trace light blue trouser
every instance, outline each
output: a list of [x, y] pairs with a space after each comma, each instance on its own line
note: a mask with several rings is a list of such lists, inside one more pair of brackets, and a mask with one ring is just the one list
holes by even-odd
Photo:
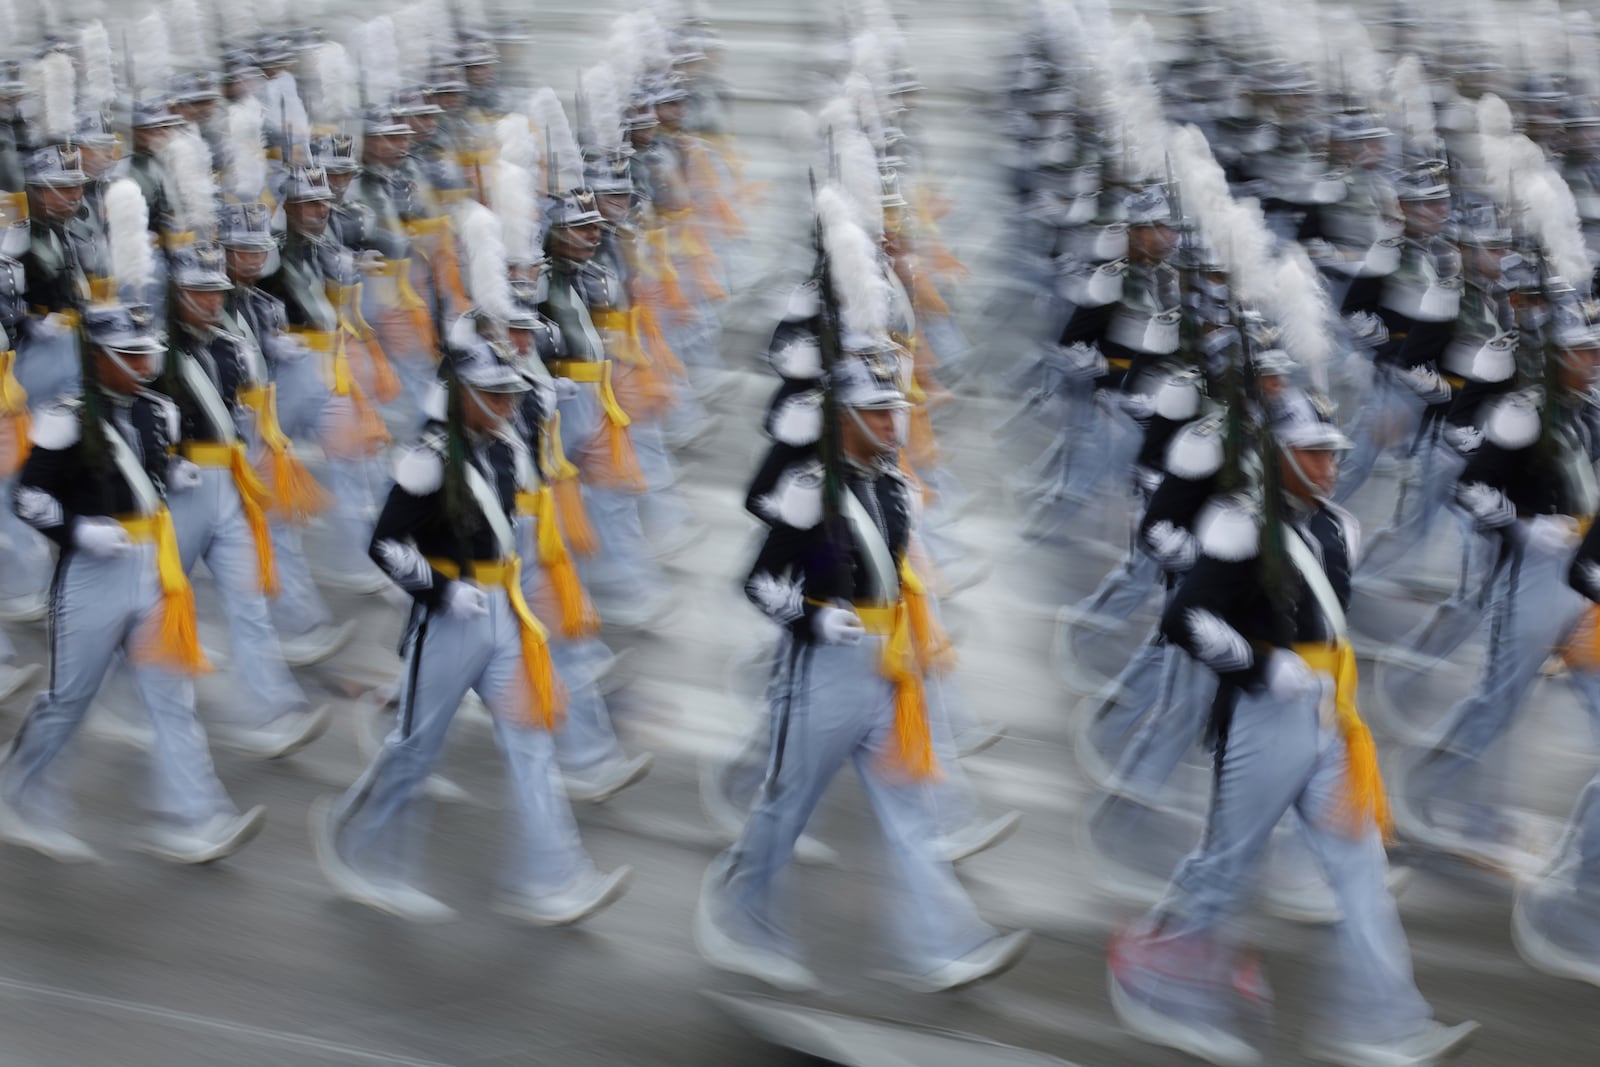
[[302, 528], [294, 524], [274, 521], [270, 525], [279, 582], [279, 594], [270, 604], [271, 617], [278, 632], [290, 636], [299, 636], [333, 622], [333, 616], [314, 583], [305, 553]]
[[561, 635], [561, 619], [541, 614], [539, 605], [549, 585], [544, 570], [537, 562], [536, 521], [524, 516], [519, 518], [517, 531], [523, 560], [522, 583], [525, 598], [548, 631], [551, 656], [558, 675], [566, 687], [568, 698], [566, 718], [555, 737], [556, 758], [563, 771], [583, 771], [624, 755], [612, 729], [609, 710], [596, 682], [594, 665], [606, 652], [596, 638], [567, 639]]
[[1145, 920], [1149, 948], [1162, 959], [1160, 966], [1137, 962], [1118, 972], [1129, 995], [1164, 1012], [1212, 1026], [1231, 1027], [1231, 925], [1249, 901], [1254, 872], [1279, 820], [1292, 809], [1300, 819], [1306, 840], [1328, 879], [1344, 917], [1335, 927], [1338, 957], [1329, 998], [1334, 1033], [1370, 1041], [1393, 1040], [1416, 1030], [1431, 1014], [1415, 986], [1409, 951], [1394, 902], [1386, 886], [1386, 859], [1380, 834], [1374, 826], [1354, 835], [1337, 822], [1347, 768], [1346, 748], [1337, 731], [1319, 726], [1316, 692], [1287, 702], [1262, 695], [1240, 694], [1224, 746], [1219, 746], [1215, 784], [1202, 843], [1178, 867], [1164, 901]]
[[1418, 444], [1414, 459], [1415, 466], [1403, 489], [1403, 496], [1394, 516], [1372, 539], [1370, 547], [1358, 565], [1363, 576], [1379, 575], [1408, 557], [1413, 550], [1426, 542], [1437, 518], [1453, 498], [1457, 480], [1466, 465], [1466, 458], [1441, 440], [1436, 427]]
[[[582, 490], [586, 509], [597, 537], [598, 549], [593, 556], [576, 560], [583, 584], [597, 600], [630, 600], [654, 594], [665, 580], [652, 556], [640, 516], [640, 495], [585, 483]], [[601, 426], [602, 412], [595, 387], [580, 384], [578, 395], [560, 400], [562, 446], [568, 457], [577, 458], [593, 441]]]
[[552, 735], [526, 724], [521, 699], [525, 686], [519, 626], [504, 589], [489, 589], [487, 616], [465, 620], [440, 612], [424, 612], [406, 639], [398, 722], [369, 768], [344, 796], [337, 815], [337, 844], [347, 861], [376, 880], [411, 882], [426, 832], [422, 788], [445, 745], [448, 729], [467, 690], [475, 690], [492, 715], [496, 739], [506, 760], [515, 835], [504, 877], [508, 887], [537, 896], [563, 891], [595, 871], [584, 850], [556, 767]]
[[692, 521], [692, 514], [678, 489], [675, 463], [666, 444], [663, 427], [659, 420], [653, 418], [648, 420], [635, 419], [630, 425], [630, 434], [648, 490], [637, 501], [643, 528], [650, 537], [670, 535]]
[[[378, 493], [385, 488], [387, 479], [378, 460], [369, 458], [346, 459], [329, 457], [320, 478], [334, 501], [327, 520], [333, 533], [322, 561], [331, 573], [351, 575], [370, 574], [376, 570], [366, 552], [376, 520]], [[313, 354], [297, 361], [280, 363], [276, 369], [280, 423], [285, 432], [293, 438], [324, 442], [331, 431], [327, 407], [333, 397], [323, 377], [321, 357]]]
[[132, 554], [118, 559], [99, 559], [72, 552], [61, 566], [52, 600], [50, 622], [51, 674], [47, 688], [36, 697], [0, 773], [0, 787], [7, 801], [31, 818], [58, 823], [70, 813], [58, 758], [80, 724], [119, 649], [128, 653], [135, 686], [153, 729], [151, 809], [176, 823], [195, 824], [235, 810], [213, 768], [204, 732], [195, 716], [193, 683], [189, 678], [155, 666], [137, 664], [136, 653], [140, 627], [150, 623], [160, 604], [154, 545], [138, 545]]
[[47, 336], [41, 331], [35, 336], [18, 341], [14, 372], [18, 382], [27, 394], [29, 408], [35, 411], [52, 406], [64, 396], [82, 394], [82, 371], [75, 333], [69, 331], [58, 336]]
[[1341, 463], [1334, 498], [1337, 503], [1345, 503], [1368, 479], [1380, 455], [1392, 447], [1408, 447], [1421, 419], [1425, 406], [1422, 400], [1404, 385], [1396, 381], [1391, 368], [1380, 366], [1375, 368], [1371, 389], [1362, 401], [1350, 431], [1355, 447]]
[[[1483, 820], [1485, 832], [1492, 830], [1501, 798], [1499, 774], [1479, 773], [1491, 748], [1510, 730], [1545, 661], [1574, 629], [1588, 602], [1566, 583], [1572, 550], [1549, 552], [1530, 547], [1507, 562], [1491, 612], [1489, 645], [1482, 675], [1473, 692], [1449, 711], [1441, 737], [1402, 780], [1408, 794], [1419, 806], [1438, 800], [1466, 806], [1462, 810]], [[1574, 670], [1573, 687], [1594, 721], [1600, 720], [1600, 682]]]
[[172, 492], [169, 504], [185, 569], [191, 573], [202, 560], [213, 576], [222, 612], [229, 631], [232, 663], [243, 699], [228, 702], [225, 716], [247, 726], [261, 726], [286, 713], [306, 708], [309, 702], [284, 663], [261, 585], [256, 543], [242, 511], [238, 491], [229, 470], [201, 468], [202, 483], [194, 489]]
[[887, 908], [902, 961], [912, 972], [923, 972], [969, 953], [994, 934], [981, 920], [950, 866], [938, 860], [933, 851], [936, 814], [930, 785], [899, 780], [887, 764], [893, 747], [894, 691], [879, 669], [885, 638], [870, 635], [855, 646], [805, 646], [794, 652], [788, 642], [780, 649], [777, 668], [783, 675], [773, 683], [773, 741], [763, 790], [738, 843], [725, 856], [729, 866], [720, 897], [732, 932], [740, 938], [793, 953], [780, 885], [797, 841], [830, 782], [847, 760], [853, 763], [884, 834], [897, 891]]
[[1110, 706], [1101, 718], [1108, 751], [1116, 754], [1115, 779], [1119, 788], [1141, 802], [1153, 806], [1181, 760], [1200, 740], [1211, 708], [1216, 686], [1215, 676], [1175, 646], [1146, 641], [1117, 680], [1131, 696]]
[[16, 515], [11, 505], [15, 477], [0, 479], [0, 598], [40, 595], [47, 588], [52, 567], [49, 542]]

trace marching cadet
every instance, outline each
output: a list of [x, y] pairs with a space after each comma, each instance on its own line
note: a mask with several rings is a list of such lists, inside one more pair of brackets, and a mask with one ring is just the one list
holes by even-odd
[[565, 357], [549, 364], [550, 373], [571, 383], [560, 402], [562, 446], [577, 464], [584, 478], [584, 499], [594, 521], [600, 551], [579, 565], [584, 581], [610, 625], [645, 628], [660, 624], [670, 610], [673, 602], [643, 532], [638, 499], [646, 487], [629, 434], [631, 420], [618, 404], [612, 385], [611, 360], [589, 310], [591, 298], [619, 284], [618, 278], [591, 263], [602, 245], [602, 217], [592, 192], [584, 188], [563, 194], [550, 209], [547, 245], [552, 264], [548, 294], [539, 311], [557, 326], [567, 349]]
[[[1519, 883], [1512, 918], [1513, 941], [1525, 961], [1545, 972], [1600, 985], [1600, 774], [1581, 792], [1559, 850], [1547, 871]], [[1568, 583], [1589, 601], [1582, 633], [1591, 665], [1595, 664], [1597, 606], [1600, 602], [1600, 527], [1591, 526], [1568, 569]]]
[[22, 256], [30, 315], [16, 358], [16, 377], [35, 406], [49, 404], [74, 386], [78, 376], [78, 326], [81, 310], [91, 297], [90, 278], [97, 273], [93, 245], [75, 224], [89, 178], [81, 168], [81, 151], [70, 145], [60, 145], [37, 149], [27, 160], [28, 216], [31, 236], [27, 251]]
[[892, 907], [900, 967], [895, 980], [928, 993], [970, 984], [1008, 970], [1026, 950], [1027, 932], [1000, 934], [982, 922], [950, 867], [936, 855], [937, 816], [928, 782], [939, 774], [922, 678], [949, 649], [934, 623], [926, 592], [906, 561], [913, 509], [911, 488], [896, 466], [895, 416], [907, 406], [887, 353], [887, 288], [844, 194], [830, 185], [818, 195], [819, 221], [844, 309], [839, 331], [845, 352], [826, 373], [838, 412], [837, 443], [821, 446], [837, 466], [829, 472], [811, 450], [778, 444], [771, 450], [748, 495], [749, 505], [770, 527], [745, 584], [747, 597], [786, 634], [769, 687], [774, 739], [765, 785], [737, 844], [707, 871], [695, 924], [696, 944], [709, 962], [789, 990], [813, 988], [817, 980], [800, 960], [780, 902], [781, 877], [816, 805], [845, 760], [852, 761], [888, 839], [898, 887], [907, 899]]
[[135, 683], [154, 730], [152, 807], [159, 818], [135, 846], [175, 862], [206, 863], [231, 855], [256, 835], [264, 822], [264, 807], [240, 815], [217, 779], [195, 711], [191, 675], [205, 666], [195, 627], [193, 593], [182, 567], [167, 493], [194, 489], [204, 480], [195, 465], [171, 455], [181, 431], [177, 408], [150, 388], [162, 365], [163, 348], [143, 307], [95, 306], [84, 314], [85, 345], [83, 395], [40, 412], [30, 435], [33, 446], [11, 502], [20, 516], [59, 547], [50, 614], [50, 685], [36, 700], [0, 766], [0, 836], [66, 863], [95, 860], [94, 850], [64, 827], [67, 814], [54, 763], [78, 727], [118, 651], [133, 664]]
[[[262, 289], [283, 303], [290, 331], [314, 353], [304, 370], [320, 372], [321, 385], [332, 393], [315, 419], [328, 460], [329, 487], [335, 498], [333, 525], [336, 535], [320, 581], [363, 595], [383, 590], [384, 577], [359, 555], [359, 546], [369, 540], [375, 509], [371, 459], [388, 438], [352, 371], [344, 318], [328, 294], [351, 287], [355, 279], [354, 260], [329, 231], [333, 195], [324, 171], [317, 167], [296, 167], [292, 173], [283, 206], [288, 228], [276, 271], [261, 282]], [[307, 393], [315, 398], [319, 390], [314, 387]], [[285, 410], [293, 408], [286, 397]]]
[[1279, 419], [1262, 441], [1260, 504], [1243, 494], [1214, 501], [1197, 525], [1198, 560], [1164, 613], [1163, 633], [1219, 677], [1219, 697], [1213, 709], [1215, 784], [1201, 844], [1180, 864], [1166, 898], [1140, 921], [1114, 938], [1108, 950], [1111, 1001], [1122, 1023], [1140, 1037], [1218, 1064], [1259, 1064], [1262, 1056], [1238, 1033], [1241, 1008], [1266, 1008], [1264, 981], [1255, 964], [1239, 954], [1229, 928], [1246, 904], [1252, 875], [1275, 825], [1293, 808], [1342, 909], [1335, 999], [1310, 1052], [1318, 1058], [1345, 1065], [1432, 1063], [1470, 1037], [1476, 1023], [1445, 1027], [1435, 1022], [1415, 986], [1396, 907], [1386, 887], [1382, 834], [1387, 814], [1372, 741], [1355, 707], [1355, 661], [1346, 634], [1344, 613], [1358, 534], [1353, 518], [1329, 505], [1340, 453], [1350, 441], [1327, 421], [1292, 417]]
[[218, 742], [262, 758], [288, 756], [321, 736], [331, 721], [327, 706], [313, 708], [287, 668], [273, 630], [266, 600], [278, 591], [278, 570], [267, 516], [275, 501], [251, 462], [251, 439], [241, 432], [241, 422], [256, 428], [262, 414], [246, 405], [247, 398], [266, 383], [267, 371], [249, 338], [223, 330], [226, 295], [232, 289], [221, 248], [211, 245], [194, 245], [174, 255], [171, 348], [157, 388], [179, 407], [181, 431], [176, 452], [200, 471], [197, 485], [171, 494], [170, 505], [186, 572], [203, 560], [214, 578], [232, 649], [232, 666], [249, 699], [229, 708], [212, 733]]
[[529, 382], [487, 342], [475, 339], [448, 357], [446, 420], [429, 422], [421, 439], [396, 462], [394, 481], [371, 541], [371, 557], [414, 602], [403, 645], [405, 663], [398, 721], [371, 766], [339, 802], [319, 801], [312, 810], [312, 837], [322, 869], [341, 895], [409, 920], [440, 921], [454, 917], [451, 908], [414, 886], [411, 864], [422, 834], [420, 792], [443, 746], [450, 723], [468, 690], [475, 691], [492, 714], [496, 737], [506, 759], [515, 823], [515, 844], [500, 906], [508, 914], [542, 926], [579, 922], [615, 901], [625, 891], [632, 869], [623, 866], [603, 876], [584, 852], [556, 767], [552, 738], [565, 700], [550, 660], [546, 632], [532, 614], [523, 595], [513, 515], [516, 486], [529, 483], [530, 456], [510, 423]]
[[[1590, 394], [1600, 362], [1600, 329], [1584, 320], [1582, 308], [1557, 300], [1543, 381], [1496, 398], [1483, 418], [1483, 441], [1457, 481], [1456, 500], [1484, 532], [1499, 540], [1487, 659], [1475, 690], [1453, 708], [1431, 746], [1406, 763], [1396, 787], [1395, 821], [1402, 835], [1430, 848], [1464, 856], [1511, 872], [1527, 868], [1534, 848], [1513, 814], [1505, 810], [1486, 759], [1513, 725], [1544, 663], [1564, 646], [1583, 614], [1585, 599], [1565, 581], [1581, 530], [1600, 506], [1593, 468], [1596, 453], [1595, 406]], [[1600, 725], [1600, 678], [1591, 662], [1569, 661], [1573, 684], [1595, 722]]]
[[253, 350], [267, 378], [249, 393], [259, 442], [268, 454], [273, 498], [268, 516], [279, 589], [270, 606], [284, 661], [293, 668], [311, 665], [332, 657], [354, 637], [355, 619], [336, 624], [313, 580], [302, 537], [303, 523], [326, 506], [326, 497], [293, 454], [292, 437], [322, 438], [331, 396], [309, 351], [288, 333], [284, 305], [257, 285], [277, 244], [270, 230], [270, 211], [264, 203], [225, 205], [220, 216], [219, 238], [232, 288], [226, 291], [220, 330], [241, 338]]
[[1380, 454], [1393, 448], [1409, 446], [1427, 408], [1449, 402], [1452, 390], [1437, 367], [1460, 309], [1462, 285], [1460, 252], [1444, 232], [1449, 217], [1451, 189], [1441, 163], [1425, 162], [1416, 166], [1398, 186], [1398, 200], [1405, 224], [1399, 268], [1384, 278], [1376, 306], [1356, 307], [1347, 301], [1344, 310], [1350, 313], [1368, 312], [1381, 318], [1386, 339], [1375, 348], [1372, 392], [1363, 402], [1355, 429], [1355, 447], [1348, 464], [1342, 465], [1337, 501], [1346, 502], [1365, 482]]

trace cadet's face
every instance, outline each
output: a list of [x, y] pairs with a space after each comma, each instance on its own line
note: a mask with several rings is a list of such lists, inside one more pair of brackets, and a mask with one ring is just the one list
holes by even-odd
[[331, 210], [330, 204], [325, 201], [309, 201], [288, 204], [285, 208], [288, 224], [298, 232], [311, 236], [320, 236], [325, 230]]
[[139, 390], [144, 382], [149, 380], [155, 372], [154, 356], [126, 353], [119, 354], [121, 362], [127, 366], [126, 370], [101, 350], [96, 356], [98, 381], [106, 388], [118, 393], [130, 394]]
[[198, 327], [213, 325], [220, 320], [226, 294], [221, 291], [205, 291], [181, 290], [178, 308], [180, 317], [187, 325]]
[[351, 173], [334, 173], [330, 172], [327, 177], [331, 190], [342, 200], [353, 180], [355, 175]]
[[516, 394], [481, 391], [468, 388], [467, 402], [462, 406], [464, 418], [469, 429], [479, 432], [486, 432], [496, 428], [498, 424], [510, 419], [515, 409]]
[[896, 431], [893, 412], [889, 410], [869, 409], [855, 409], [853, 418], [849, 412], [844, 413], [841, 420], [841, 444], [846, 454], [860, 463], [867, 463], [893, 452]]
[[77, 213], [83, 198], [83, 186], [31, 186], [30, 190], [37, 207], [29, 209], [43, 216], [52, 222], [63, 222], [71, 218]]
[[265, 267], [268, 256], [266, 251], [229, 248], [226, 252], [228, 272], [231, 279], [240, 284], [252, 284], [259, 279]]
[[528, 357], [534, 353], [534, 333], [530, 330], [513, 327], [508, 330], [508, 338], [513, 350], [518, 357]]
[[1281, 375], [1273, 374], [1261, 376], [1258, 380], [1259, 386], [1264, 399], [1270, 402], [1282, 396], [1287, 387], [1287, 379]]
[[1562, 384], [1567, 389], [1576, 393], [1583, 393], [1593, 387], [1597, 379], [1597, 371], [1600, 371], [1600, 348], [1584, 348], [1563, 351], [1561, 369]]
[[173, 111], [181, 117], [197, 126], [203, 127], [210, 122], [214, 114], [214, 104], [211, 100], [191, 103], [178, 103], [173, 105]]
[[1448, 215], [1448, 200], [1442, 198], [1437, 200], [1417, 201], [1402, 201], [1402, 207], [1406, 228], [1413, 233], [1426, 236], [1438, 234], [1442, 230]]
[[381, 165], [388, 166], [398, 165], [404, 158], [409, 148], [410, 138], [406, 136], [379, 136], [366, 139], [366, 150], [370, 160]]
[[586, 262], [594, 256], [600, 240], [600, 226], [592, 223], [587, 225], [554, 228], [551, 233], [552, 248], [558, 256], [578, 262]]
[[465, 69], [465, 77], [469, 85], [475, 88], [485, 88], [494, 84], [496, 72], [496, 67], [491, 64], [470, 66]]
[[1175, 230], [1165, 225], [1157, 225], [1129, 226], [1128, 233], [1129, 252], [1132, 258], [1145, 262], [1161, 262], [1168, 258], [1176, 248], [1177, 234]]
[[636, 149], [642, 150], [649, 147], [653, 142], [655, 135], [656, 127], [630, 128], [628, 135], [631, 142]]
[[683, 100], [670, 101], [657, 104], [655, 109], [658, 120], [662, 125], [671, 128], [676, 128], [683, 118], [685, 108]]
[[631, 203], [631, 197], [626, 194], [605, 194], [597, 196], [597, 204], [598, 208], [608, 221], [614, 225], [619, 224], [626, 219]]
[[1338, 468], [1338, 452], [1330, 450], [1306, 450], [1297, 449], [1285, 451], [1281, 461], [1282, 478], [1285, 489], [1293, 495], [1307, 500], [1330, 497], [1336, 484]]

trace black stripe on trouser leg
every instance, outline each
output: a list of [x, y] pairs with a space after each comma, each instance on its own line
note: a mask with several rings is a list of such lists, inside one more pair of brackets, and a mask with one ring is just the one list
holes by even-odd
[[807, 653], [802, 662], [802, 651], [809, 653], [810, 645], [792, 641], [789, 652], [788, 684], [776, 727], [772, 765], [766, 788], [775, 790], [784, 757], [793, 703], [796, 689], [801, 683], [802, 665], [805, 676], [809, 677], [810, 657]]
[[400, 726], [403, 737], [409, 738], [413, 725], [413, 717], [420, 666], [429, 619], [429, 615], [425, 612], [418, 623], [414, 634], [405, 694], [400, 710]]
[[58, 653], [57, 645], [59, 632], [59, 621], [60, 599], [62, 595], [66, 569], [72, 553], [62, 551], [53, 572], [48, 594], [47, 635], [48, 677], [46, 690], [53, 698], [55, 694]]

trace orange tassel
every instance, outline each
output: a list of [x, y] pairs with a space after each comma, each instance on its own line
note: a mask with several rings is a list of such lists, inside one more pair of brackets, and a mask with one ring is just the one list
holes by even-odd
[[28, 411], [24, 410], [18, 412], [0, 415], [0, 477], [10, 477], [22, 468], [30, 454], [32, 445], [29, 437], [31, 421]]
[[903, 599], [895, 608], [893, 627], [884, 645], [882, 671], [895, 687], [894, 741], [891, 752], [891, 768], [916, 781], [938, 780], [942, 777], [933, 750], [922, 680], [922, 669], [917, 657], [912, 632], [913, 626], [908, 605]]
[[330, 502], [328, 496], [291, 449], [269, 451], [270, 468], [274, 499], [271, 509], [274, 514], [296, 525], [302, 525], [313, 516], [325, 510]]
[[148, 628], [136, 651], [139, 659], [184, 674], [197, 674], [211, 670], [199, 643], [195, 601], [192, 587], [184, 571], [174, 525], [169, 511], [163, 506], [155, 517], [158, 576], [163, 594], [156, 614], [147, 621]]
[[584, 590], [561, 537], [553, 492], [547, 485], [539, 490], [538, 514], [536, 519], [538, 557], [556, 596], [560, 612], [562, 633], [572, 639], [591, 635], [598, 631], [600, 620]]
[[579, 479], [575, 470], [569, 475], [560, 476], [553, 484], [553, 492], [561, 528], [565, 540], [572, 551], [586, 558], [594, 555], [598, 548], [597, 536], [589, 520], [582, 497]]
[[525, 681], [527, 686], [526, 717], [531, 726], [549, 731], [556, 729], [564, 717], [567, 693], [556, 673], [550, 656], [547, 633], [529, 608], [521, 588], [521, 560], [514, 559], [505, 587], [514, 612], [519, 622]]

